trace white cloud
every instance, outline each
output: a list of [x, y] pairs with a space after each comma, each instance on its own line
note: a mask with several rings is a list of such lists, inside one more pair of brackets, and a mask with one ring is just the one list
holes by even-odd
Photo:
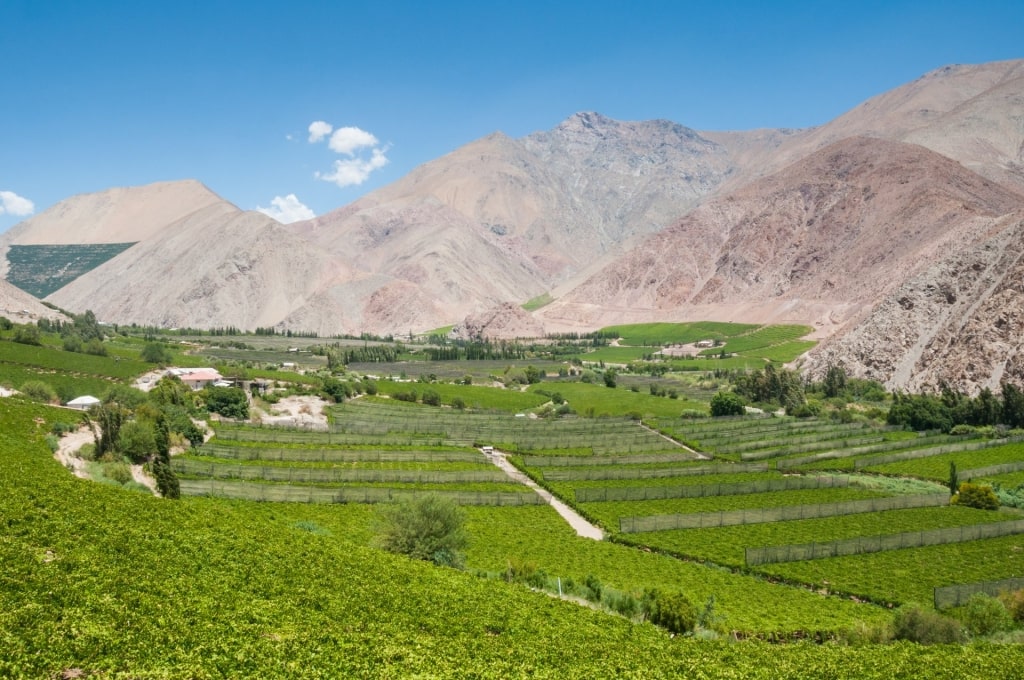
[[337, 153], [353, 156], [358, 149], [364, 148], [377, 147], [379, 143], [376, 137], [372, 134], [357, 127], [342, 127], [333, 132], [329, 141], [329, 148]]
[[317, 215], [308, 207], [299, 201], [295, 194], [289, 194], [285, 197], [277, 196], [271, 201], [271, 207], [265, 208], [257, 206], [256, 210], [271, 217], [279, 222], [286, 224], [302, 220], [311, 219]]
[[334, 171], [330, 173], [318, 173], [314, 175], [319, 179], [334, 183], [340, 188], [362, 184], [372, 172], [386, 166], [389, 162], [385, 154], [386, 149], [374, 148], [369, 159], [359, 158], [353, 158], [342, 160], [335, 160], [334, 165]]
[[340, 188], [362, 184], [375, 171], [387, 165], [389, 161], [386, 155], [391, 145], [382, 145], [375, 135], [358, 127], [346, 126], [335, 129], [332, 125], [324, 121], [315, 121], [309, 125], [309, 143], [322, 142], [326, 137], [328, 147], [332, 152], [348, 157], [333, 162], [333, 172], [317, 172], [313, 175], [318, 179], [336, 184]]
[[17, 216], [27, 216], [32, 214], [35, 210], [34, 202], [10, 191], [0, 191], [0, 216], [5, 213]]
[[308, 126], [309, 137], [308, 139], [310, 143], [317, 143], [332, 133], [333, 126], [325, 121], [314, 121]]

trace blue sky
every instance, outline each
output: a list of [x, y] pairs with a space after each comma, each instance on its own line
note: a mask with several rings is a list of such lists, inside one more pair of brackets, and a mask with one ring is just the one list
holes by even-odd
[[553, 127], [576, 111], [592, 110], [623, 120], [665, 118], [700, 130], [811, 126], [824, 123], [866, 99], [949, 63], [975, 63], [1024, 57], [1024, 2], [774, 2], [503, 2], [301, 2], [0, 0], [0, 231], [74, 194], [193, 177], [241, 208], [287, 206], [289, 215], [323, 214], [402, 176], [415, 166], [498, 129], [514, 137]]

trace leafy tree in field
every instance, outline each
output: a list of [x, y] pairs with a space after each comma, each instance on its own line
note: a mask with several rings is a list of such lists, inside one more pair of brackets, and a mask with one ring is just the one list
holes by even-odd
[[423, 405], [440, 406], [441, 404], [441, 398], [438, 392], [427, 388], [423, 393], [421, 398]]
[[955, 461], [950, 461], [950, 470], [948, 486], [950, 490], [951, 495], [955, 495], [958, 491], [959, 487], [959, 481], [957, 468]]
[[1012, 428], [1017, 428], [1024, 427], [1024, 393], [1014, 385], [1010, 383], [1003, 383], [1002, 388], [1002, 398], [1003, 404], [1002, 413], [1003, 423]]
[[721, 416], [742, 415], [745, 413], [745, 404], [743, 398], [734, 393], [720, 391], [711, 399], [710, 406], [711, 415], [717, 417]]
[[544, 376], [544, 372], [537, 368], [531, 365], [528, 365], [525, 370], [525, 376], [528, 384], [535, 384], [540, 383]]
[[963, 506], [987, 510], [998, 510], [1000, 505], [998, 498], [991, 487], [986, 485], [981, 485], [965, 482], [959, 486], [959, 491], [957, 495], [953, 497], [952, 503]]
[[38, 327], [31, 325], [24, 325], [16, 328], [13, 337], [13, 341], [18, 343], [30, 345], [41, 345], [41, 337]]
[[116, 402], [105, 402], [93, 406], [90, 410], [91, 417], [99, 425], [100, 433], [96, 446], [95, 456], [97, 459], [109, 452], [115, 452], [120, 430], [130, 415], [129, 411]]
[[81, 338], [76, 334], [71, 334], [63, 338], [63, 349], [66, 351], [78, 353], [82, 351], [83, 345]]
[[160, 379], [148, 393], [149, 400], [160, 407], [172, 405], [190, 408], [194, 406], [194, 392], [175, 375], [167, 375]]
[[736, 381], [735, 388], [736, 393], [753, 402], [760, 402], [778, 404], [789, 412], [794, 410], [805, 402], [805, 397], [802, 380], [797, 372], [786, 369], [776, 369], [771, 363], [764, 368], [739, 377]]
[[615, 388], [617, 383], [616, 381], [617, 377], [616, 371], [613, 369], [607, 369], [603, 375], [603, 379], [606, 386], [610, 388]]
[[115, 384], [108, 391], [103, 399], [104, 403], [116, 403], [128, 409], [135, 409], [147, 402], [148, 398], [146, 393], [127, 385]]
[[845, 369], [840, 365], [834, 365], [830, 364], [827, 368], [822, 387], [824, 393], [827, 398], [834, 398], [840, 396], [845, 391], [847, 380], [847, 375]]
[[163, 344], [155, 342], [150, 342], [145, 345], [140, 354], [141, 361], [163, 365], [169, 364], [172, 360], [172, 356], [169, 350]]
[[461, 568], [464, 563], [463, 551], [468, 544], [468, 535], [464, 529], [465, 513], [454, 503], [437, 495], [429, 494], [382, 507], [380, 511], [377, 545], [387, 551], [408, 556], [414, 559], [429, 561], [437, 565]]
[[225, 417], [241, 420], [247, 419], [249, 415], [248, 399], [243, 389], [230, 387], [207, 387], [202, 393], [208, 411], [218, 413]]
[[153, 428], [149, 423], [136, 419], [123, 423], [119, 431], [116, 446], [117, 450], [135, 463], [143, 462], [157, 451], [157, 444]]

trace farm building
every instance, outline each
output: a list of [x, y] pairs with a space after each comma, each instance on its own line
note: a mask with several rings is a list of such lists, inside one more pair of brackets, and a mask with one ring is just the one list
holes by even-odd
[[100, 403], [100, 399], [97, 398], [90, 395], [84, 395], [68, 401], [66, 406], [79, 410], [87, 410], [92, 406]]
[[176, 375], [187, 385], [194, 390], [199, 390], [209, 386], [213, 386], [222, 381], [223, 377], [214, 368], [197, 368], [193, 369], [173, 369], [168, 372]]

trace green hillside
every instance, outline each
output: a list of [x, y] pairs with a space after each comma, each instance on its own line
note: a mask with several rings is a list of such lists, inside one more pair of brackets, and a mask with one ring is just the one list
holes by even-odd
[[523, 588], [406, 560], [367, 548], [345, 535], [344, 506], [337, 506], [338, 520], [318, 528], [308, 521], [311, 506], [249, 503], [200, 498], [169, 501], [76, 479], [52, 460], [44, 440], [49, 424], [65, 412], [8, 398], [0, 400], [0, 565], [0, 677], [179, 678], [506, 677], [963, 678], [1017, 678], [1024, 665], [1024, 649], [1017, 645], [923, 647], [909, 644], [857, 647], [803, 643], [780, 645], [672, 639], [654, 626], [634, 623]]
[[42, 299], [121, 253], [135, 243], [111, 243], [105, 244], [16, 245], [12, 245], [7, 255], [9, 266], [7, 280], [12, 284], [38, 298]]

